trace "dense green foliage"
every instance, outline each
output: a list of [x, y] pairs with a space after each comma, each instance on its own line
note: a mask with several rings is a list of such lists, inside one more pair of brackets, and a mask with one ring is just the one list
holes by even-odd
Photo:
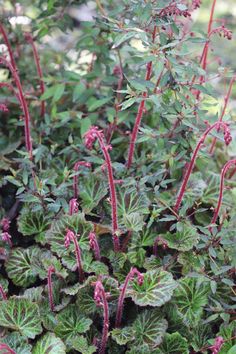
[[[235, 160], [222, 178], [222, 167], [236, 156], [236, 129], [229, 108], [228, 84], [234, 75], [229, 67], [204, 67], [200, 57], [206, 45], [215, 48], [206, 29], [193, 24], [192, 16], [198, 11], [199, 1], [171, 0], [130, 0], [91, 2], [77, 1], [35, 0], [35, 4], [25, 1], [17, 8], [7, 0], [2, 8], [3, 24], [12, 49], [31, 119], [32, 158], [25, 142], [25, 120], [14, 75], [3, 60], [0, 65], [0, 105], [1, 109], [0, 134], [0, 214], [2, 233], [0, 244], [0, 353], [34, 354], [103, 353], [103, 343], [110, 354], [182, 354], [193, 353], [236, 354], [236, 292], [235, 281], [236, 259], [236, 187]], [[227, 123], [212, 130], [201, 143], [179, 208], [175, 208], [182, 181], [188, 170], [197, 143], [207, 129], [219, 120]], [[32, 34], [42, 67], [44, 88], [38, 75], [29, 36], [25, 36], [25, 32]], [[231, 32], [219, 23], [213, 23], [214, 35], [222, 34], [219, 43], [231, 38]], [[132, 131], [136, 127], [138, 132], [131, 166], [127, 168]], [[91, 17], [90, 21], [76, 20], [74, 16], [76, 6]], [[8, 49], [3, 46], [2, 56], [10, 61]], [[117, 309], [122, 311], [121, 323], [117, 326]], [[214, 59], [214, 53], [209, 50], [207, 64]], [[211, 224], [219, 201], [219, 209], [215, 222]], [[14, 87], [17, 95], [10, 89], [3, 82]], [[137, 111], [142, 123], [137, 127]], [[123, 288], [124, 303], [119, 306]], [[209, 154], [212, 141], [217, 143]], [[117, 240], [120, 249], [113, 249]], [[114, 185], [108, 171], [112, 170]], [[220, 183], [223, 197], [220, 201]], [[223, 341], [217, 348], [218, 338]]]

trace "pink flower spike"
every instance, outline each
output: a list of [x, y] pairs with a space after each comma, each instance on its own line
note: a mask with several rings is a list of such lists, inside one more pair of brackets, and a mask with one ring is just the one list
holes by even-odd
[[79, 281], [82, 282], [83, 282], [84, 278], [84, 274], [82, 266], [82, 262], [81, 253], [77, 238], [74, 232], [68, 229], [67, 228], [64, 242], [65, 248], [69, 249], [68, 248], [71, 242], [75, 243], [74, 244], [76, 259], [78, 272], [79, 274]]
[[91, 149], [96, 139], [98, 140], [101, 149], [103, 153], [106, 164], [110, 194], [111, 205], [112, 215], [112, 231], [114, 250], [116, 252], [120, 251], [120, 246], [118, 234], [118, 222], [117, 205], [117, 201], [115, 185], [113, 174], [112, 164], [109, 153], [109, 150], [111, 150], [111, 146], [105, 144], [103, 131], [98, 129], [99, 128], [95, 126], [91, 126], [88, 132], [84, 136], [85, 140], [85, 144], [88, 149]]
[[[74, 198], [77, 199], [78, 197], [79, 192], [78, 189], [78, 175], [74, 175], [73, 178], [73, 182]], [[78, 172], [80, 166], [85, 166], [83, 167], [91, 168], [91, 163], [83, 161], [79, 161], [75, 163], [74, 168], [73, 168], [75, 172]]]
[[115, 327], [120, 327], [122, 317], [124, 300], [125, 299], [125, 295], [129, 282], [134, 280], [134, 277], [137, 276], [138, 285], [140, 286], [143, 284], [144, 278], [143, 274], [139, 272], [136, 268], [131, 268], [131, 269], [127, 276], [126, 277], [124, 284], [121, 289], [120, 296], [119, 296], [117, 309], [116, 318]]
[[2, 111], [6, 113], [10, 111], [9, 110], [8, 108], [5, 104], [1, 103], [0, 106], [0, 111]]
[[218, 121], [212, 125], [207, 128], [200, 138], [195, 149], [194, 150], [191, 160], [188, 166], [185, 174], [183, 180], [181, 187], [179, 191], [178, 195], [174, 209], [176, 211], [178, 211], [182, 201], [188, 181], [196, 161], [197, 155], [201, 147], [204, 143], [206, 139], [206, 138], [209, 134], [215, 128], [219, 130], [221, 128], [223, 129], [225, 141], [226, 145], [228, 145], [231, 141], [232, 140], [228, 125], [222, 121]]
[[76, 213], [78, 213], [79, 209], [78, 210], [79, 205], [76, 199], [74, 198], [72, 198], [69, 202], [69, 214], [70, 216]]
[[4, 242], [8, 243], [11, 248], [12, 246], [11, 235], [6, 231], [1, 234], [1, 235], [3, 242]]
[[[227, 172], [232, 166], [236, 166], [236, 159], [234, 159], [227, 162], [222, 169], [221, 173], [220, 182], [220, 189], [217, 206], [215, 209], [214, 214], [213, 216], [210, 224], [215, 224], [217, 220], [220, 209], [222, 203], [224, 186], [224, 182], [225, 176]], [[212, 231], [212, 226], [209, 226], [208, 228], [211, 233]]]
[[3, 231], [8, 231], [10, 227], [10, 219], [6, 217], [5, 217], [0, 221], [0, 225], [2, 226]]
[[221, 348], [224, 343], [224, 341], [223, 337], [219, 336], [215, 338], [215, 341], [212, 347], [211, 345], [208, 349], [210, 349], [212, 352], [212, 354], [218, 354], [220, 352]]
[[89, 235], [89, 242], [90, 248], [94, 251], [95, 259], [98, 261], [102, 260], [101, 259], [100, 250], [96, 235], [94, 232], [90, 232]]
[[54, 266], [51, 265], [50, 267], [49, 265], [47, 277], [48, 290], [49, 302], [51, 311], [54, 311], [55, 307], [53, 298], [53, 294], [52, 279], [52, 274], [55, 273], [55, 269]]
[[94, 300], [97, 306], [102, 307], [103, 309], [103, 317], [104, 315], [103, 327], [102, 338], [99, 347], [98, 353], [100, 354], [104, 354], [105, 352], [108, 338], [109, 330], [109, 309], [108, 305], [107, 298], [109, 294], [106, 293], [102, 284], [100, 280], [97, 280], [94, 285], [95, 286], [94, 293]]

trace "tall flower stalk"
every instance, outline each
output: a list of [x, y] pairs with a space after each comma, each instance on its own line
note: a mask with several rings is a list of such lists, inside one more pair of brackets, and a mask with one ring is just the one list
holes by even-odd
[[26, 150], [28, 151], [30, 159], [33, 160], [32, 147], [31, 135], [30, 126], [30, 115], [27, 102], [26, 101], [20, 79], [18, 74], [18, 70], [13, 67], [12, 63], [9, 62], [5, 57], [1, 57], [0, 60], [0, 64], [4, 64], [10, 71], [12, 75], [18, 90], [18, 92], [17, 96], [20, 102], [24, 115], [24, 122], [25, 138]]
[[121, 289], [120, 295], [118, 301], [117, 311], [116, 316], [115, 327], [120, 327], [122, 317], [124, 301], [127, 288], [130, 281], [134, 280], [134, 277], [137, 276], [138, 284], [141, 285], [142, 285], [144, 277], [143, 276], [136, 268], [131, 268], [130, 272], [129, 272]]
[[215, 129], [222, 128], [224, 133], [224, 138], [226, 145], [227, 145], [231, 142], [232, 138], [227, 124], [223, 122], [218, 121], [209, 127], [203, 134], [199, 140], [195, 149], [194, 150], [191, 160], [187, 168], [187, 170], [184, 176], [182, 184], [180, 189], [178, 195], [174, 209], [177, 212], [179, 208], [183, 198], [188, 181], [196, 161], [197, 155], [200, 149], [201, 148], [210, 132]]
[[30, 159], [33, 160], [32, 147], [31, 135], [30, 128], [30, 115], [27, 102], [26, 101], [20, 79], [18, 74], [18, 70], [15, 62], [11, 47], [9, 42], [5, 31], [3, 26], [1, 24], [0, 29], [0, 30], [2, 34], [8, 50], [10, 58], [9, 62], [5, 57], [1, 57], [0, 60], [0, 64], [4, 64], [10, 71], [14, 80], [18, 90], [17, 97], [19, 99], [24, 115], [24, 120], [25, 140], [26, 148], [29, 154]]
[[[225, 176], [227, 172], [232, 166], [236, 166], [236, 159], [234, 159], [229, 161], [228, 161], [224, 166], [221, 171], [220, 182], [220, 187], [218, 201], [216, 208], [215, 208], [213, 216], [211, 221], [211, 225], [216, 223], [221, 206], [223, 197], [224, 185]], [[212, 226], [210, 226], [209, 229], [210, 232], [212, 232]]]
[[[78, 272], [79, 274], [79, 281], [82, 282], [83, 282], [84, 278], [84, 274], [83, 270], [82, 263], [81, 253], [77, 238], [74, 232], [68, 229], [67, 229], [65, 237], [65, 248], [69, 249], [68, 248], [71, 242], [73, 242], [75, 250], [76, 259]], [[77, 236], [79, 236], [78, 234]]]
[[118, 233], [118, 226], [117, 203], [117, 199], [114, 179], [113, 176], [113, 171], [110, 156], [108, 151], [112, 149], [111, 145], [107, 145], [105, 144], [103, 131], [98, 129], [99, 128], [93, 125], [85, 135], [85, 144], [87, 148], [91, 150], [94, 143], [97, 138], [100, 146], [103, 153], [106, 164], [107, 171], [108, 175], [108, 182], [109, 186], [111, 203], [112, 215], [112, 233], [113, 237], [114, 251], [117, 252], [121, 249], [120, 248]]
[[8, 36], [5, 30], [5, 29], [1, 23], [0, 24], [0, 31], [3, 37], [6, 47], [7, 47], [10, 58], [10, 61], [15, 71], [16, 69], [17, 71], [17, 68], [13, 53], [10, 43], [8, 39]]
[[106, 293], [102, 283], [100, 280], [97, 280], [95, 284], [94, 296], [94, 300], [97, 306], [102, 307], [103, 309], [103, 316], [104, 318], [103, 323], [103, 327], [102, 338], [99, 347], [98, 353], [100, 354], [104, 354], [105, 352], [108, 338], [109, 328], [109, 309], [108, 305], [107, 298], [109, 294]]
[[53, 293], [52, 278], [52, 274], [55, 273], [55, 269], [53, 265], [49, 266], [47, 275], [47, 279], [48, 291], [49, 303], [51, 311], [54, 311], [55, 307], [53, 297]]
[[[135, 121], [134, 126], [132, 133], [130, 142], [129, 147], [127, 163], [127, 169], [129, 169], [130, 168], [132, 164], [135, 146], [135, 145], [137, 138], [138, 132], [143, 115], [145, 108], [145, 102], [147, 97], [147, 93], [145, 90], [142, 95], [142, 100], [139, 105], [138, 110]], [[150, 81], [152, 73], [152, 61], [147, 64], [146, 71], [145, 81]], [[157, 28], [155, 25], [154, 28], [152, 35], [152, 42], [154, 43], [156, 35]]]
[[[78, 176], [77, 174], [73, 176], [73, 184], [74, 198], [77, 199], [79, 194], [78, 185]], [[73, 168], [75, 172], [78, 172], [79, 168], [82, 166], [89, 168], [91, 167], [91, 164], [88, 162], [83, 161], [79, 161], [75, 163], [74, 168]]]
[[[224, 104], [222, 112], [219, 119], [220, 123], [222, 121], [224, 116], [226, 112], [226, 111], [229, 101], [232, 90], [233, 85], [236, 79], [236, 76], [233, 76], [230, 81], [230, 82], [229, 86], [228, 91], [224, 99]], [[212, 144], [210, 148], [210, 151], [211, 155], [213, 153], [216, 142], [216, 138], [213, 138]]]
[[[40, 87], [41, 95], [43, 95], [45, 91], [45, 87], [43, 79], [43, 75], [40, 63], [40, 60], [37, 49], [32, 36], [31, 33], [27, 32], [26, 34], [25, 32], [25, 37], [28, 42], [31, 46], [33, 51], [34, 59], [37, 71], [38, 74]], [[44, 117], [45, 115], [45, 102], [43, 99], [41, 102], [41, 117]]]
[[4, 290], [2, 285], [0, 283], [0, 294], [3, 300], [7, 300], [7, 296]]

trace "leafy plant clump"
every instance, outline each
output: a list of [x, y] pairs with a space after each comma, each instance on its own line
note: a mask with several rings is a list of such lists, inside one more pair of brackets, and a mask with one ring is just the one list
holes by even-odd
[[[1, 204], [0, 211], [1, 228], [0, 253], [0, 353], [15, 354], [111, 353], [144, 354], [194, 354], [201, 353], [236, 354], [236, 290], [235, 283], [236, 257], [236, 162], [235, 125], [230, 105], [236, 75], [227, 66], [215, 68], [214, 39], [219, 34], [223, 42], [232, 39], [232, 32], [223, 20], [216, 20], [217, 0], [212, 0], [208, 13], [208, 28], [199, 30], [194, 18], [205, 1], [195, 0], [123, 0], [116, 2], [108, 0], [92, 2], [37, 0], [32, 4], [25, 0], [18, 4], [3, 1], [3, 19], [0, 25], [1, 40], [0, 69], [1, 150], [0, 171]], [[77, 21], [73, 15], [77, 6], [80, 11], [92, 11], [91, 19]], [[60, 40], [58, 34], [67, 33], [66, 39]]]

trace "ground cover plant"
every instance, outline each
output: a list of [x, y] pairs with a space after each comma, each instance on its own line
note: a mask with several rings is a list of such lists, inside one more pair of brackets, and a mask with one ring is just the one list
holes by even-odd
[[[1, 224], [0, 259], [0, 353], [11, 354], [115, 353], [139, 354], [236, 353], [236, 289], [235, 284], [236, 256], [235, 236], [236, 220], [236, 152], [234, 111], [230, 105], [236, 74], [215, 55], [214, 38], [219, 35], [221, 42], [233, 40], [233, 34], [225, 19], [216, 19], [215, 11], [220, 1], [211, 0], [207, 14], [208, 26], [199, 29], [195, 25], [195, 17], [205, 0], [166, 0], [74, 1], [36, 0], [34, 4], [26, 0], [19, 4], [5, 1], [1, 10], [0, 99], [1, 121], [0, 152]], [[80, 12], [92, 11], [91, 20], [77, 20], [72, 16], [77, 6]], [[62, 41], [57, 33], [69, 33]]]

